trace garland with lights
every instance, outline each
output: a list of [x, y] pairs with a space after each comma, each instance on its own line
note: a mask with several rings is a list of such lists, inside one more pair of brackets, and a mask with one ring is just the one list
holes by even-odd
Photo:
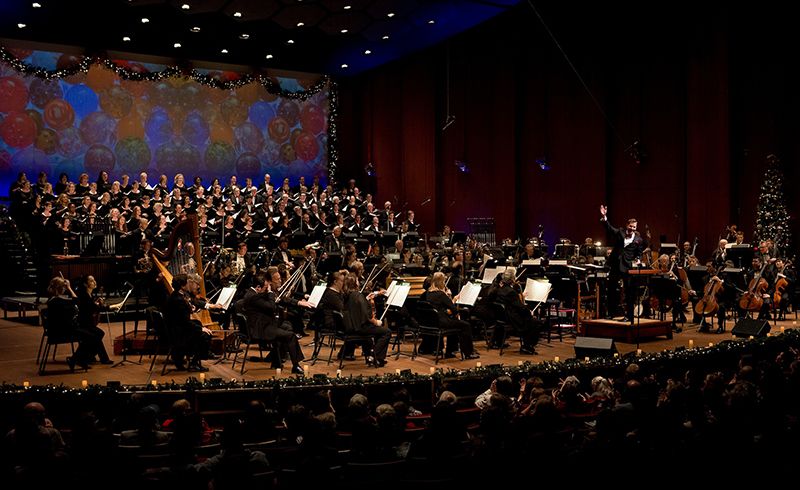
[[709, 347], [691, 348], [680, 347], [673, 350], [638, 355], [634, 352], [614, 358], [599, 358], [588, 361], [573, 359], [558, 362], [546, 361], [535, 364], [527, 361], [516, 366], [492, 365], [478, 368], [438, 370], [432, 374], [419, 374], [407, 371], [396, 374], [365, 376], [330, 377], [326, 375], [315, 375], [311, 377], [293, 377], [248, 381], [233, 379], [212, 378], [202, 381], [192, 377], [185, 383], [169, 382], [144, 385], [112, 386], [90, 385], [86, 388], [73, 388], [61, 385], [24, 386], [4, 383], [0, 386], [0, 396], [13, 394], [82, 395], [106, 395], [124, 392], [149, 392], [174, 391], [191, 393], [203, 390], [279, 390], [285, 388], [360, 386], [384, 384], [396, 384], [431, 383], [435, 386], [461, 380], [491, 380], [501, 375], [550, 378], [557, 379], [571, 375], [604, 374], [608, 377], [609, 371], [621, 372], [631, 364], [637, 364], [647, 371], [660, 365], [668, 364], [683, 366], [701, 362], [710, 367], [714, 366], [713, 362], [738, 357], [746, 353], [753, 353], [800, 347], [800, 329], [793, 329], [779, 335], [749, 340], [745, 339], [726, 340]]
[[252, 83], [259, 83], [271, 94], [290, 99], [304, 101], [328, 87], [329, 93], [328, 147], [328, 163], [329, 179], [334, 183], [338, 159], [336, 119], [338, 114], [338, 102], [337, 85], [328, 75], [324, 75], [306, 90], [298, 91], [284, 90], [274, 78], [259, 74], [239, 74], [239, 78], [232, 80], [225, 80], [190, 69], [185, 69], [175, 66], [170, 66], [155, 72], [144, 72], [133, 70], [106, 58], [85, 56], [72, 66], [54, 70], [50, 70], [28, 64], [20, 60], [4, 46], [0, 46], [0, 61], [10, 66], [21, 74], [48, 80], [68, 78], [79, 73], [87, 73], [92, 65], [98, 65], [110, 70], [123, 80], [154, 82], [169, 78], [183, 78], [192, 80], [203, 85], [223, 90], [233, 90]]

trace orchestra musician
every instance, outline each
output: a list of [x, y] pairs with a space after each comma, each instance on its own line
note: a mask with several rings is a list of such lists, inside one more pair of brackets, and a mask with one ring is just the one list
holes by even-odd
[[[457, 329], [459, 332], [457, 336], [448, 336], [446, 344], [445, 358], [454, 358], [459, 345], [464, 359], [476, 359], [480, 357], [474, 350], [471, 327], [469, 323], [459, 319], [456, 314], [457, 310], [448, 290], [445, 285], [445, 274], [441, 272], [434, 272], [429, 288], [421, 295], [420, 300], [430, 303], [437, 310], [440, 328], [451, 329]], [[426, 338], [420, 347], [420, 353], [430, 352], [434, 349], [425, 342]], [[437, 350], [442, 346], [435, 346]]]
[[362, 350], [368, 366], [383, 367], [386, 363], [386, 358], [391, 332], [388, 328], [384, 326], [382, 321], [375, 317], [374, 300], [374, 292], [366, 296], [360, 291], [358, 275], [348, 274], [345, 279], [343, 288], [344, 302], [344, 322], [345, 332], [373, 336], [373, 345], [363, 345]]
[[[279, 274], [277, 268], [271, 266], [267, 272], [259, 272], [252, 277], [251, 287], [246, 291], [244, 296], [236, 305], [237, 310], [245, 315], [247, 322], [247, 329], [252, 339], [262, 342], [276, 342], [280, 344], [282, 352], [288, 352], [292, 365], [292, 373], [301, 375], [305, 373], [300, 365], [303, 358], [303, 354], [296, 335], [292, 331], [291, 324], [286, 321], [282, 322], [277, 318], [278, 308], [275, 300], [276, 296], [271, 286], [276, 282], [280, 283], [280, 279], [275, 280], [274, 276]], [[273, 366], [280, 367], [282, 360], [273, 357]]]
[[[791, 268], [791, 263], [783, 259], [777, 259], [774, 265], [774, 269], [775, 281], [770, 291], [773, 298], [778, 297], [773, 304], [775, 309], [781, 312], [785, 312], [787, 308], [792, 302], [796, 280], [796, 272]], [[779, 294], [776, 295], [776, 289], [780, 289]]]
[[98, 357], [101, 364], [113, 364], [106, 351], [103, 341], [104, 331], [98, 327], [100, 313], [105, 307], [102, 298], [94, 296], [97, 286], [97, 282], [93, 276], [89, 275], [83, 278], [77, 292], [78, 314], [78, 330], [83, 339], [73, 357], [75, 363], [84, 365]]
[[172, 340], [173, 344], [173, 360], [177, 370], [184, 370], [184, 356], [190, 356], [189, 371], [196, 372], [209, 371], [201, 363], [201, 359], [208, 354], [210, 344], [211, 332], [208, 328], [202, 326], [199, 321], [191, 318], [198, 306], [193, 297], [197, 292], [199, 285], [197, 278], [193, 275], [191, 280], [186, 274], [176, 274], [172, 281], [173, 292], [167, 301], [164, 312], [165, 322], [176, 332]]
[[[501, 303], [505, 309], [507, 320], [521, 340], [520, 353], [529, 355], [536, 354], [535, 347], [539, 337], [539, 328], [533, 318], [532, 314], [523, 301], [519, 285], [516, 281], [516, 270], [508, 267], [503, 273], [497, 286], [488, 289], [488, 302], [493, 303]], [[495, 347], [499, 347], [500, 337], [504, 332], [495, 329], [495, 337], [492, 343]]]
[[626, 321], [632, 321], [636, 295], [628, 272], [636, 264], [641, 263], [642, 254], [647, 245], [644, 239], [637, 232], [638, 221], [634, 218], [628, 219], [626, 229], [612, 227], [607, 218], [607, 207], [601, 204], [600, 209], [602, 222], [613, 239], [613, 249], [607, 262], [610, 267], [609, 296], [608, 300], [609, 310], [611, 314], [617, 313], [619, 309], [619, 281], [622, 280], [627, 308], [625, 313]]
[[727, 259], [727, 247], [728, 241], [725, 239], [720, 239], [718, 245], [712, 254], [712, 261], [715, 267], [719, 268], [723, 266]]

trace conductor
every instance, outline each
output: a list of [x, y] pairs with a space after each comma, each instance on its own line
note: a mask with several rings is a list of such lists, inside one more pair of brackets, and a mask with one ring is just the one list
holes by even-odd
[[635, 285], [631, 283], [628, 271], [636, 265], [640, 265], [643, 251], [647, 245], [645, 241], [637, 231], [637, 219], [629, 218], [625, 229], [612, 227], [607, 218], [607, 209], [606, 205], [600, 205], [601, 218], [612, 240], [613, 248], [608, 261], [610, 269], [608, 306], [609, 304], [609, 315], [613, 316], [620, 313], [620, 301], [619, 284], [621, 279], [624, 288], [626, 308], [625, 313], [625, 321], [632, 321], [635, 299]]

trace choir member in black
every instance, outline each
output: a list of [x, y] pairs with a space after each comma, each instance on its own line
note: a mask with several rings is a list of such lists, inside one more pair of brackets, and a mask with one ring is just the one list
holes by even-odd
[[73, 363], [84, 366], [98, 357], [101, 364], [112, 364], [103, 343], [104, 331], [98, 327], [100, 313], [104, 308], [102, 299], [93, 295], [98, 285], [92, 275], [84, 277], [77, 292], [78, 312], [78, 333], [83, 340], [74, 354]]
[[[358, 276], [349, 273], [344, 283], [344, 324], [346, 332], [361, 335], [372, 335], [374, 346], [365, 344], [362, 348], [367, 364], [382, 368], [386, 363], [386, 356], [391, 333], [389, 329], [383, 326], [383, 322], [375, 317], [374, 299], [366, 297], [360, 290]], [[369, 300], [374, 300], [371, 307]]]
[[[520, 354], [535, 354], [535, 348], [539, 335], [539, 328], [530, 311], [522, 300], [519, 286], [515, 280], [515, 269], [509, 268], [502, 275], [496, 287], [488, 289], [488, 300], [490, 304], [499, 303], [503, 305], [509, 323], [521, 340]], [[497, 346], [500, 341], [501, 332], [496, 329], [493, 344]]]
[[637, 219], [629, 218], [625, 229], [615, 228], [607, 220], [607, 206], [600, 205], [601, 219], [612, 239], [613, 249], [608, 261], [610, 269], [609, 286], [609, 296], [608, 301], [610, 314], [616, 314], [619, 309], [619, 281], [622, 280], [625, 293], [625, 299], [627, 308], [625, 313], [627, 321], [632, 321], [634, 305], [636, 298], [636, 288], [630, 279], [628, 272], [634, 265], [640, 263], [643, 251], [647, 246], [644, 239], [637, 232]]
[[[440, 328], [459, 329], [458, 336], [448, 336], [445, 357], [450, 358], [454, 357], [459, 345], [464, 359], [475, 359], [480, 357], [474, 350], [470, 323], [458, 319], [456, 307], [445, 285], [445, 275], [441, 272], [435, 272], [431, 280], [430, 287], [421, 295], [420, 300], [430, 303], [438, 312]], [[426, 337], [420, 347], [420, 352], [431, 351], [430, 346], [425, 344]]]
[[[252, 279], [252, 284], [243, 297], [237, 304], [237, 310], [245, 315], [247, 322], [248, 333], [256, 341], [276, 342], [280, 344], [282, 352], [288, 352], [292, 365], [292, 373], [303, 375], [304, 371], [299, 364], [302, 360], [303, 356], [297, 337], [292, 331], [288, 322], [281, 322], [278, 318], [278, 307], [275, 301], [276, 294], [272, 289], [268, 273], [257, 273]], [[273, 364], [279, 368], [281, 361], [274, 358]], [[274, 274], [278, 274], [277, 270], [273, 270]]]
[[419, 224], [415, 220], [415, 214], [413, 210], [409, 210], [407, 213], [407, 218], [405, 222], [404, 222], [407, 226], [407, 232], [419, 232]]
[[208, 328], [202, 326], [198, 320], [191, 318], [196, 309], [193, 297], [196, 293], [199, 286], [195, 279], [191, 279], [185, 274], [176, 274], [172, 281], [173, 292], [167, 301], [164, 313], [165, 324], [173, 330], [173, 359], [177, 369], [184, 369], [184, 358], [187, 354], [190, 358], [189, 371], [201, 372], [209, 370], [201, 365], [201, 360], [208, 352], [210, 344], [211, 332]]

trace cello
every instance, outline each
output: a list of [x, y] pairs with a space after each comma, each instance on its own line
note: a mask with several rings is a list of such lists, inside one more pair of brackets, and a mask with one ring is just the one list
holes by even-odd
[[780, 303], [783, 299], [783, 295], [789, 283], [783, 271], [792, 264], [787, 261], [784, 266], [783, 270], [778, 272], [778, 277], [775, 284], [775, 289], [773, 297], [773, 308], [780, 309]]
[[764, 300], [762, 296], [768, 288], [768, 283], [763, 277], [763, 273], [766, 267], [767, 263], [765, 262], [760, 270], [751, 280], [748, 287], [748, 291], [743, 294], [739, 301], [740, 308], [745, 311], [758, 311], [762, 308]]
[[695, 313], [702, 315], [711, 315], [717, 312], [719, 307], [716, 299], [723, 286], [724, 281], [718, 277], [718, 270], [711, 278], [704, 288], [704, 294], [700, 301], [695, 306]]

